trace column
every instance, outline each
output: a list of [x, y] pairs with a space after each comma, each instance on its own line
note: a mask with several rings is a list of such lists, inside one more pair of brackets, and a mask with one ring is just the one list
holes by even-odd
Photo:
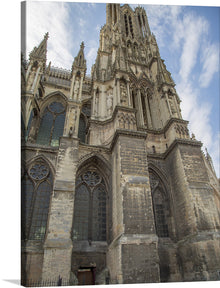
[[127, 81], [127, 92], [128, 102], [128, 106], [131, 107], [131, 101], [130, 94], [129, 81]]
[[148, 128], [152, 128], [152, 122], [150, 110], [149, 105], [148, 99], [148, 95], [146, 95], [145, 99], [145, 103], [147, 112], [147, 114]]
[[168, 93], [167, 92], [163, 92], [165, 93], [165, 97], [167, 104], [169, 113], [172, 118], [172, 114], [170, 106], [168, 97]]
[[35, 77], [34, 81], [32, 85], [31, 90], [34, 92], [36, 85], [36, 84], [38, 77], [41, 67], [38, 67]]
[[73, 91], [75, 79], [75, 73], [72, 77], [71, 85], [70, 94], [70, 99], [73, 99]]
[[78, 98], [77, 100], [81, 101], [82, 92], [83, 80], [83, 74], [80, 79], [80, 86]]
[[117, 105], [120, 105], [121, 104], [120, 97], [120, 79], [118, 78], [116, 78], [116, 82], [117, 92]]
[[71, 234], [74, 209], [75, 180], [76, 166], [78, 159], [78, 139], [63, 137], [60, 140], [60, 145], [57, 160], [57, 169], [55, 177], [53, 194], [50, 206], [50, 211], [48, 223], [48, 232], [44, 247], [44, 255], [42, 271], [42, 281], [57, 281], [59, 276], [64, 280], [69, 281], [71, 269], [72, 245]]
[[139, 119], [139, 122], [140, 126], [144, 126], [143, 111], [142, 107], [141, 94], [140, 89], [138, 89], [137, 94], [138, 110], [137, 114]]

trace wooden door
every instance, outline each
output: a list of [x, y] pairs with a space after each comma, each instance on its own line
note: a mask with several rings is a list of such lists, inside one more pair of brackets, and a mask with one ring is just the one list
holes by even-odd
[[94, 283], [92, 270], [90, 269], [81, 269], [79, 270], [78, 271], [78, 285], [93, 285]]

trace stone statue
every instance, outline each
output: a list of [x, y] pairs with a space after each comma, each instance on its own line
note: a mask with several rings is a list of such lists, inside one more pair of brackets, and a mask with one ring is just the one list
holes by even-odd
[[128, 57], [131, 58], [132, 56], [132, 49], [130, 43], [128, 43]]
[[79, 77], [77, 76], [75, 80], [74, 87], [74, 95], [76, 99], [79, 93], [80, 84], [79, 83]]
[[99, 95], [99, 91], [97, 90], [95, 94], [95, 103], [94, 107], [95, 105], [94, 110], [94, 115], [97, 116], [98, 114], [98, 109]]
[[127, 105], [127, 97], [126, 84], [122, 82], [120, 84], [120, 90], [121, 100], [121, 104], [126, 105]]
[[70, 127], [69, 132], [69, 137], [71, 138], [73, 134], [73, 127]]
[[113, 107], [113, 100], [112, 89], [110, 89], [108, 94], [107, 95], [107, 114], [108, 116], [111, 115]]

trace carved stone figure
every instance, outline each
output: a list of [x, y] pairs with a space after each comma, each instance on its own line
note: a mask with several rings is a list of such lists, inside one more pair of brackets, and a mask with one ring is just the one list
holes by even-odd
[[98, 88], [95, 94], [95, 100], [94, 111], [94, 115], [97, 116], [98, 114], [98, 107], [99, 97], [99, 93]]
[[131, 58], [132, 58], [132, 50], [131, 45], [132, 44], [128, 43], [128, 57]]
[[78, 75], [75, 79], [74, 88], [74, 95], [76, 99], [79, 95], [78, 96], [79, 93], [80, 83]]
[[120, 89], [121, 103], [123, 105], [127, 105], [127, 93], [126, 84], [124, 82], [120, 82]]
[[108, 92], [107, 97], [107, 115], [110, 116], [112, 112], [113, 108], [113, 99], [112, 90], [111, 88]]

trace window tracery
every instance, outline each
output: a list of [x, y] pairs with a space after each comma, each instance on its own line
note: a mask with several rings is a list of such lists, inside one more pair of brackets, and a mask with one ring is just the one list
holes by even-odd
[[158, 236], [159, 237], [163, 238], [165, 237], [169, 237], [168, 223], [167, 218], [168, 213], [167, 200], [164, 193], [162, 185], [160, 180], [154, 173], [150, 172], [150, 182], [152, 197], [153, 202], [153, 206], [155, 222], [156, 232]]
[[51, 103], [44, 110], [39, 129], [36, 142], [39, 144], [44, 145], [58, 146], [59, 144], [59, 139], [63, 134], [66, 110], [64, 105], [60, 102], [55, 101]]
[[43, 241], [45, 237], [46, 230], [47, 224], [47, 219], [49, 210], [50, 198], [52, 190], [52, 176], [50, 172], [49, 168], [45, 163], [41, 161], [37, 161], [30, 166], [27, 172], [24, 176], [22, 180], [21, 187], [21, 201], [22, 227], [22, 240], [34, 240]]
[[81, 240], [102, 241], [106, 241], [106, 188], [103, 177], [96, 171], [92, 170], [89, 170], [78, 177], [76, 181], [76, 189], [74, 209], [73, 229], [72, 234], [72, 239], [80, 241]]

